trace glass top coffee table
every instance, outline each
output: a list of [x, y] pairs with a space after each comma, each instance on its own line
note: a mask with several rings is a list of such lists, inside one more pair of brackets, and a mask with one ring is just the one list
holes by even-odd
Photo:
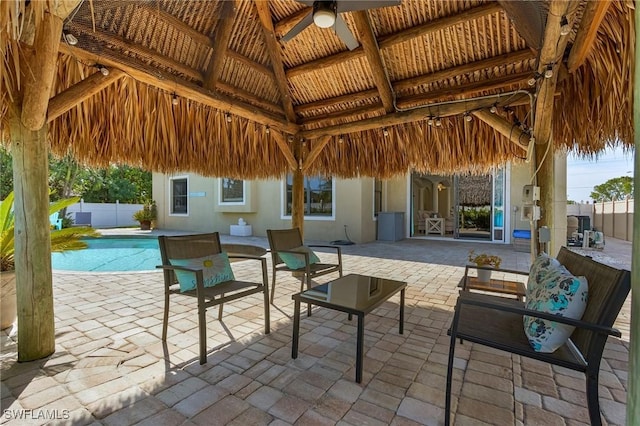
[[363, 359], [364, 321], [365, 315], [381, 305], [396, 293], [400, 292], [399, 321], [399, 333], [403, 335], [405, 289], [406, 282], [355, 274], [350, 274], [330, 282], [293, 295], [292, 298], [295, 302], [293, 330], [292, 358], [296, 359], [298, 354], [300, 319], [300, 307], [302, 302], [348, 313], [351, 318], [352, 314], [357, 316], [356, 378], [356, 383], [362, 383]]

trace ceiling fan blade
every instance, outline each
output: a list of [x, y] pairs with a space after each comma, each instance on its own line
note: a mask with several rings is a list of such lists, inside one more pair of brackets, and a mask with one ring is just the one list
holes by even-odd
[[289, 41], [307, 27], [313, 23], [313, 15], [311, 10], [305, 17], [288, 32], [280, 39], [285, 42]]
[[349, 50], [353, 50], [359, 47], [359, 43], [347, 26], [345, 21], [338, 15], [335, 22], [335, 31], [336, 33], [349, 49]]
[[339, 13], [359, 10], [363, 10], [379, 8], [399, 5], [402, 2], [399, 0], [337, 0], [337, 12]]

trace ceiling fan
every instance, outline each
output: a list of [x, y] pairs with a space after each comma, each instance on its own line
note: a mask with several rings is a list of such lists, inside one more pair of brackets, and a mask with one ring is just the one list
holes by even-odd
[[286, 42], [290, 40], [307, 27], [313, 23], [320, 28], [325, 28], [334, 27], [336, 33], [350, 50], [356, 49], [359, 45], [359, 43], [347, 26], [340, 13], [360, 10], [364, 10], [397, 5], [400, 4], [400, 0], [338, 0], [332, 1], [297, 0], [297, 1], [313, 8], [303, 19], [280, 39]]

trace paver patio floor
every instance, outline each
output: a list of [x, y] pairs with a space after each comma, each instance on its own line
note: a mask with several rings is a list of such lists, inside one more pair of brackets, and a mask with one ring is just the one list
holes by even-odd
[[[354, 383], [356, 324], [341, 313], [314, 306], [312, 317], [302, 316], [299, 358], [291, 360], [292, 294], [300, 289], [298, 279], [278, 273], [275, 304], [271, 308], [271, 334], [265, 335], [260, 294], [224, 305], [224, 321], [218, 322], [215, 308], [207, 313], [208, 364], [198, 365], [197, 318], [193, 298], [173, 296], [167, 345], [162, 345], [163, 285], [161, 272], [121, 273], [88, 273], [54, 272], [56, 353], [44, 360], [17, 364], [15, 337], [2, 333], [1, 424], [208, 425], [288, 425], [384, 425], [443, 424], [445, 379], [449, 339], [447, 333], [469, 249], [484, 250], [502, 256], [504, 268], [527, 270], [530, 254], [513, 251], [513, 246], [426, 240], [405, 240], [393, 243], [379, 242], [342, 247], [345, 272], [378, 276], [407, 281], [405, 332], [397, 334], [398, 294], [366, 317], [364, 374], [362, 384]], [[589, 423], [582, 375], [467, 342], [456, 349], [454, 404], [456, 424], [580, 425]], [[627, 302], [616, 324], [624, 334], [621, 339], [609, 338], [601, 368], [600, 383], [601, 410], [605, 424], [623, 425], [625, 421], [630, 315]], [[233, 264], [237, 278], [259, 280], [260, 272], [249, 265]], [[233, 239], [266, 246], [265, 238]], [[336, 260], [330, 252], [319, 252], [321, 259]], [[630, 251], [630, 242], [615, 247]], [[620, 256], [608, 255], [614, 263]], [[52, 422], [43, 416], [57, 416]]]

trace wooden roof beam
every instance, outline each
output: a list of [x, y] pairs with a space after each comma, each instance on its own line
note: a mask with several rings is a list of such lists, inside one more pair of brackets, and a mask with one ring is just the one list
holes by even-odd
[[597, 36], [597, 31], [602, 21], [606, 15], [610, 2], [608, 1], [588, 1], [586, 5], [578, 31], [568, 59], [567, 65], [569, 73], [575, 72], [577, 68], [583, 64]]
[[154, 50], [133, 42], [123, 37], [101, 31], [93, 31], [92, 27], [83, 23], [72, 21], [65, 26], [77, 34], [81, 32], [89, 35], [94, 38], [103, 42], [111, 44], [122, 50], [129, 51], [149, 62], [154, 62], [163, 66], [171, 69], [197, 81], [203, 81], [203, 76], [199, 71], [185, 65], [171, 58], [165, 56]]
[[515, 124], [509, 122], [500, 116], [485, 109], [472, 111], [472, 115], [473, 115], [496, 130], [498, 132], [507, 138], [518, 147], [526, 152], [530, 140], [530, 136], [523, 132], [521, 128]]
[[285, 136], [285, 134], [277, 132], [272, 132], [271, 134], [277, 145], [283, 154], [291, 170], [297, 170], [299, 167], [298, 163], [291, 148], [288, 143], [288, 137]]
[[[399, 109], [415, 107], [416, 104], [420, 104], [437, 101], [449, 97], [454, 96], [458, 97], [467, 96], [484, 91], [498, 89], [514, 85], [526, 85], [531, 76], [531, 72], [524, 72], [516, 74], [503, 76], [446, 88], [428, 92], [424, 94], [419, 94], [405, 97], [397, 100], [397, 105]], [[472, 110], [469, 107], [468, 111]]]
[[223, 68], [226, 54], [231, 37], [237, 9], [233, 0], [228, 0], [223, 2], [222, 9], [220, 13], [220, 18], [213, 39], [213, 53], [210, 57], [207, 71], [204, 78], [204, 87], [214, 90], [220, 78]]
[[[419, 121], [424, 120], [433, 115], [437, 111], [439, 117], [443, 117], [463, 114], [466, 112], [490, 107], [498, 101], [497, 97], [493, 98], [488, 98], [465, 100], [453, 103], [449, 103], [438, 105], [430, 105], [406, 111], [388, 114], [378, 117], [371, 118], [350, 123], [346, 123], [328, 127], [310, 130], [301, 131], [295, 136], [307, 139], [315, 139], [327, 135], [334, 136], [351, 133], [364, 131]], [[524, 97], [528, 102], [528, 95], [524, 93], [520, 95], [509, 95], [509, 105], [523, 102]]]
[[73, 47], [65, 44], [60, 44], [60, 52], [92, 62], [98, 62], [106, 66], [120, 69], [136, 80], [155, 87], [213, 108], [222, 110], [256, 122], [289, 133], [294, 133], [298, 132], [298, 126], [290, 123], [284, 117], [256, 108], [256, 107], [222, 94], [213, 92], [194, 83], [179, 79], [174, 75], [147, 64], [137, 59], [120, 55], [111, 50], [100, 45], [93, 44], [86, 40], [80, 40], [77, 46]]
[[258, 97], [247, 91], [223, 82], [218, 82], [216, 86], [216, 90], [225, 92], [259, 107], [284, 116], [284, 111], [281, 105], [269, 101]]
[[304, 7], [298, 11], [286, 17], [275, 23], [274, 28], [275, 35], [279, 38], [283, 37], [286, 34], [294, 27], [312, 11], [312, 7]]
[[522, 50], [508, 53], [461, 65], [406, 79], [393, 82], [393, 87], [396, 92], [422, 85], [427, 85], [439, 81], [452, 78], [464, 74], [470, 74], [482, 70], [523, 61], [534, 59], [536, 55], [529, 49]]
[[115, 82], [126, 75], [124, 72], [118, 69], [112, 69], [109, 74], [105, 76], [101, 72], [97, 72], [86, 78], [80, 82], [70, 87], [59, 93], [49, 100], [47, 118], [47, 122], [51, 122], [78, 104], [89, 98]]
[[275, 78], [274, 74], [273, 69], [267, 66], [254, 61], [247, 57], [230, 49], [228, 49], [226, 53], [227, 57], [236, 61], [246, 66], [251, 68], [256, 71], [266, 75], [272, 78], [275, 83]]
[[314, 127], [323, 126], [339, 120], [352, 119], [354, 116], [371, 113], [384, 113], [384, 108], [381, 102], [377, 102], [373, 104], [361, 106], [344, 111], [339, 111], [327, 114], [321, 114], [321, 115], [303, 119], [300, 121], [300, 125], [307, 127]]
[[386, 112], [392, 112], [395, 110], [394, 103], [394, 96], [385, 66], [381, 57], [377, 41], [372, 29], [367, 10], [360, 10], [352, 13], [359, 39], [362, 44], [367, 60], [371, 68], [373, 78]]
[[[473, 62], [431, 73], [391, 83], [395, 92], [422, 85], [424, 85], [447, 78], [452, 78], [459, 75], [471, 73], [501, 65], [514, 63], [534, 58], [534, 54], [528, 49]], [[298, 114], [302, 114], [316, 110], [320, 108], [326, 108], [349, 102], [357, 102], [369, 99], [377, 95], [375, 88], [364, 91], [296, 106], [295, 110]], [[533, 73], [528, 73], [530, 78]]]
[[305, 174], [311, 166], [321, 153], [328, 143], [332, 138], [332, 136], [323, 136], [316, 140], [312, 141], [312, 148], [310, 152], [306, 158], [305, 157], [304, 163], [301, 169], [302, 173]]
[[287, 83], [287, 79], [284, 69], [284, 64], [282, 58], [281, 48], [275, 37], [274, 28], [269, 7], [269, 2], [258, 0], [254, 0], [254, 4], [260, 20], [265, 40], [265, 46], [270, 57], [276, 81], [281, 97], [283, 106], [287, 119], [292, 123], [296, 123], [296, 115], [294, 111], [292, 101]]
[[[445, 29], [451, 26], [458, 25], [468, 20], [477, 19], [484, 16], [497, 13], [503, 10], [497, 3], [489, 2], [489, 3], [470, 9], [459, 14], [437, 19], [393, 34], [382, 37], [378, 40], [379, 48], [383, 49], [427, 34]], [[318, 70], [365, 56], [364, 48], [360, 47], [352, 51], [345, 51], [290, 68], [286, 72], [288, 78], [292, 78], [298, 75]]]

